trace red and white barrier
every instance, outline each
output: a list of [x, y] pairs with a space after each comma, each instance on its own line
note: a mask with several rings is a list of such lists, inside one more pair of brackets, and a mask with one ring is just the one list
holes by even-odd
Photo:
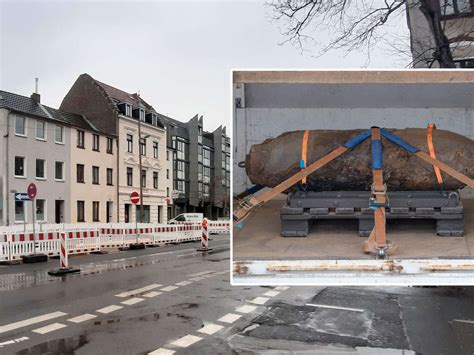
[[228, 234], [230, 233], [231, 225], [230, 221], [208, 221], [208, 229], [210, 234]]
[[64, 233], [61, 233], [60, 242], [61, 240], [60, 247], [60, 268], [67, 268], [68, 266], [68, 246], [66, 233], [62, 232]]

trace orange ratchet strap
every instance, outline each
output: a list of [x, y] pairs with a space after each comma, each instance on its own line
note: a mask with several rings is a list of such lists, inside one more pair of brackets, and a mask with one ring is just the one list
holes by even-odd
[[[302, 152], [301, 156], [300, 167], [301, 169], [305, 169], [306, 168], [307, 150], [307, 146], [309, 134], [309, 130], [305, 130], [302, 141]], [[306, 184], [307, 182], [307, 178], [305, 177], [301, 180], [302, 184]]]
[[[433, 129], [437, 129], [435, 124], [428, 124], [427, 131], [427, 139], [428, 147], [430, 155], [433, 159], [436, 159], [436, 156], [433, 143]], [[440, 170], [437, 166], [433, 166], [436, 176], [438, 184], [442, 185], [443, 181], [443, 178]]]

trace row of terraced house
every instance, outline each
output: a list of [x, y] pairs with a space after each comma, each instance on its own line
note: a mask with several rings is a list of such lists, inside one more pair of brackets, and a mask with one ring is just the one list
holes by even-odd
[[[99, 81], [87, 74], [81, 74], [63, 99], [58, 110], [42, 104], [38, 92], [33, 93], [30, 97], [0, 90], [0, 225], [31, 223], [34, 217], [38, 223], [106, 223], [142, 221], [146, 223], [164, 223], [181, 213], [200, 212], [212, 220], [229, 216], [230, 186], [230, 141], [223, 126], [212, 132], [203, 131], [203, 117], [198, 115], [184, 123], [159, 113], [137, 94], [131, 94]], [[31, 202], [19, 200], [17, 193], [25, 193], [30, 182], [35, 183], [38, 191], [34, 207]], [[140, 206], [131, 203], [130, 196], [132, 192], [139, 192], [142, 185], [143, 215]]]

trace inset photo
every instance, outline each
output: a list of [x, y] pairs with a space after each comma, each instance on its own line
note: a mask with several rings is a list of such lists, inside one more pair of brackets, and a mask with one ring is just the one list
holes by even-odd
[[456, 70], [325, 70], [261, 71], [233, 70], [233, 200], [232, 285], [474, 285], [474, 71]]

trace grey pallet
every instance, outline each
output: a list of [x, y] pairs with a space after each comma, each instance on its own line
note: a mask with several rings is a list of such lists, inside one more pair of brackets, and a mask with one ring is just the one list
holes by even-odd
[[[335, 192], [327, 191], [325, 192], [299, 192], [288, 195], [287, 204], [282, 207], [281, 212], [282, 229], [281, 234], [286, 237], [300, 236], [307, 236], [314, 220], [321, 219], [359, 219], [359, 235], [365, 237], [369, 235], [374, 225], [373, 210], [368, 207], [370, 192], [362, 191], [343, 191]], [[444, 192], [436, 191], [417, 191], [411, 192], [398, 191], [388, 193], [389, 201], [389, 206], [386, 210], [386, 216], [388, 220], [411, 219], [432, 219], [437, 221], [436, 232], [438, 236], [462, 236], [464, 232], [463, 207], [458, 193], [451, 191]]]

